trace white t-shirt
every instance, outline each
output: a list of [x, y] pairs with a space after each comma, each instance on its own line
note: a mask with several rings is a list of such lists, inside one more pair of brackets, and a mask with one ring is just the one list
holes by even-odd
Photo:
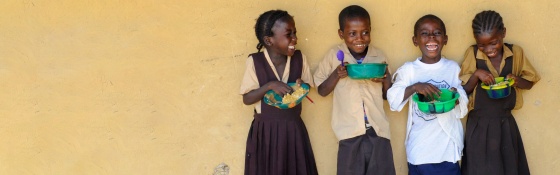
[[[407, 102], [410, 102], [409, 106], [407, 126], [407, 131], [405, 143], [408, 162], [414, 165], [447, 162], [456, 162], [460, 160], [463, 147], [463, 131], [460, 119], [464, 117], [467, 113], [468, 98], [461, 85], [461, 81], [459, 78], [460, 66], [455, 62], [442, 57], [439, 62], [432, 64], [427, 64], [420, 61], [422, 57], [418, 57], [415, 61], [406, 63], [397, 70], [393, 76], [394, 85], [387, 91], [387, 99], [392, 111], [401, 111]], [[426, 83], [431, 83], [437, 87], [447, 89], [452, 87], [456, 88], [460, 95], [459, 104], [454, 109], [449, 112], [441, 114], [426, 114], [418, 110], [416, 103], [409, 97], [404, 97], [405, 89], [409, 86], [419, 82]]]

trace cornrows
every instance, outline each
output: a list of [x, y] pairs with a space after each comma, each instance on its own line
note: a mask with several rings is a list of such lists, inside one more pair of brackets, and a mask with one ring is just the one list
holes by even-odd
[[259, 53], [265, 44], [264, 37], [267, 36], [272, 36], [274, 35], [271, 29], [276, 21], [285, 17], [291, 17], [288, 13], [287, 11], [279, 10], [270, 10], [260, 15], [255, 25], [255, 33], [257, 38], [259, 42], [256, 47]]
[[484, 33], [491, 33], [495, 28], [499, 32], [503, 31], [504, 29], [504, 25], [502, 19], [502, 18], [499, 13], [496, 12], [491, 10], [487, 10], [489, 11], [483, 11], [477, 14], [474, 19], [473, 18], [472, 25], [473, 33], [476, 35]]

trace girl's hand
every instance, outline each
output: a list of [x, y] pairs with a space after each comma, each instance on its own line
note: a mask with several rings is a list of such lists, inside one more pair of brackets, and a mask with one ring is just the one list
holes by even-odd
[[299, 88], [301, 85], [301, 84], [306, 83], [304, 81], [299, 78], [296, 80], [296, 84]]
[[[337, 74], [339, 79], [346, 78], [348, 75], [348, 73], [345, 66], [339, 65], [338, 66], [336, 69]], [[345, 65], [349, 64], [347, 63], [349, 62], [345, 62]]]
[[490, 85], [495, 84], [495, 80], [492, 74], [492, 73], [489, 72], [485, 70], [479, 69], [477, 69], [474, 73], [475, 77], [476, 75], [478, 79], [487, 85]]
[[517, 85], [519, 77], [514, 75], [510, 73], [510, 74], [507, 75], [505, 80], [509, 80], [510, 79], [514, 81], [514, 83], [510, 86], [514, 87], [517, 87]]
[[273, 90], [273, 91], [281, 96], [285, 96], [284, 95], [293, 91], [293, 89], [285, 83], [284, 83], [280, 81], [272, 81], [270, 82], [265, 85], [269, 88], [267, 89]]
[[412, 84], [414, 91], [415, 92], [431, 99], [435, 99], [440, 97], [441, 91], [435, 86], [429, 83], [417, 83], [413, 85]]

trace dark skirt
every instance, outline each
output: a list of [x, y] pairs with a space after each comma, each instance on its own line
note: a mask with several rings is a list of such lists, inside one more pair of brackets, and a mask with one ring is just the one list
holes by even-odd
[[255, 115], [255, 118], [252, 123], [249, 133], [247, 141], [245, 165], [245, 175], [314, 175], [318, 174], [313, 153], [311, 146], [309, 137], [305, 126], [300, 116], [286, 116], [276, 117]]
[[475, 111], [471, 111], [468, 116], [464, 154], [462, 162], [462, 173], [465, 175], [529, 175], [530, 173], [524, 148], [520, 133], [514, 117], [512, 116], [510, 111], [504, 111], [499, 115], [480, 115]]

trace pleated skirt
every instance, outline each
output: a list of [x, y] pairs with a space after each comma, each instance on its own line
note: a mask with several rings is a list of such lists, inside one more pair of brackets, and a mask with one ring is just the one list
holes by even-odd
[[513, 116], [509, 111], [501, 114], [485, 115], [481, 115], [472, 110], [468, 117], [465, 144], [464, 154], [462, 162], [462, 171], [463, 175], [529, 175], [530, 173], [527, 160], [518, 126]]
[[245, 175], [314, 175], [318, 174], [314, 157], [307, 130], [300, 116], [284, 116], [276, 117], [255, 115], [248, 135], [246, 151], [245, 168]]

